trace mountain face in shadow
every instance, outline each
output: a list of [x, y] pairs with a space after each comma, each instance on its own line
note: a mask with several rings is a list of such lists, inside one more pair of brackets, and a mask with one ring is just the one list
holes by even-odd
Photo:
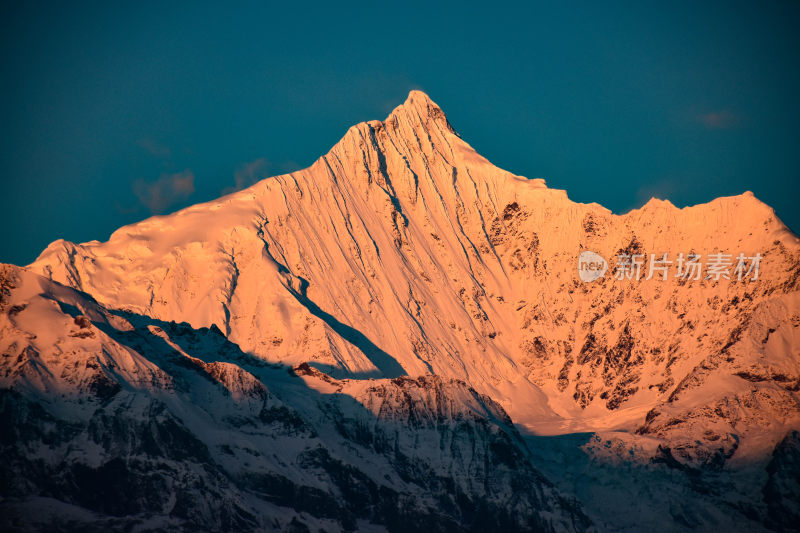
[[16, 267], [4, 267], [1, 279], [6, 293], [2, 302], [4, 340], [16, 339], [3, 353], [0, 417], [4, 425], [1, 472], [3, 530], [177, 530], [253, 531], [313, 528], [333, 531], [383, 528], [393, 531], [586, 531], [591, 524], [576, 502], [561, 495], [533, 466], [525, 442], [501, 407], [461, 382], [430, 376], [384, 380], [335, 380], [305, 364], [292, 368], [267, 362], [243, 352], [215, 327], [195, 329], [184, 323], [165, 322], [129, 312], [108, 310], [89, 296]]
[[[383, 121], [359, 123], [310, 168], [266, 179], [233, 195], [118, 229], [106, 243], [54, 241], [28, 268], [6, 267], [2, 334], [4, 411], [16, 431], [30, 415], [40, 430], [15, 432], [8, 445], [20, 462], [4, 471], [10, 487], [21, 490], [23, 477], [41, 472], [15, 505], [17, 516], [38, 505], [87, 525], [96, 512], [117, 525], [154, 519], [219, 528], [363, 529], [372, 525], [441, 530], [637, 529], [788, 528], [797, 512], [792, 481], [794, 431], [800, 430], [800, 241], [751, 192], [681, 209], [656, 199], [622, 216], [598, 205], [570, 202], [566, 193], [495, 167], [458, 136], [441, 109], [422, 92], [415, 91]], [[79, 500], [101, 478], [125, 479], [135, 460], [180, 462], [182, 478], [164, 465], [163, 475], [127, 483], [163, 495], [159, 508], [137, 496], [138, 507], [105, 508], [101, 498]], [[618, 272], [621, 258], [640, 262], [640, 271]], [[703, 262], [697, 276], [686, 271], [689, 257]], [[745, 272], [737, 262], [739, 255], [760, 266]], [[182, 458], [168, 456], [164, 445], [174, 440]], [[642, 512], [625, 515], [622, 507], [635, 500]], [[87, 434], [97, 408], [105, 420]], [[101, 441], [118, 429], [124, 444]], [[60, 481], [48, 489], [43, 479], [55, 471]], [[198, 489], [186, 497], [175, 480]], [[173, 429], [152, 428], [155, 419]]]

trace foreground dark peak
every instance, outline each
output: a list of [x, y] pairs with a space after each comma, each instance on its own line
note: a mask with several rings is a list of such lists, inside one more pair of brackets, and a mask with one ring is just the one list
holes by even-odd
[[[500, 406], [462, 382], [432, 376], [361, 382], [336, 380], [304, 363], [293, 367], [269, 363], [242, 351], [215, 327], [198, 329], [120, 310], [110, 310], [81, 293], [17, 267], [0, 264], [0, 329], [3, 333], [0, 415], [6, 426], [0, 444], [4, 460], [0, 468], [0, 529], [5, 531], [60, 530], [296, 531], [312, 525], [314, 530], [338, 531], [383, 528], [393, 531], [466, 531], [503, 526], [506, 531], [585, 531], [590, 521], [534, 469], [524, 441]], [[18, 345], [22, 338], [39, 339], [39, 344]]]

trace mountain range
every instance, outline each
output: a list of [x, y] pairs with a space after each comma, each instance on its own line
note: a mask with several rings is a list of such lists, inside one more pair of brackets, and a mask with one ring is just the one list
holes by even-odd
[[[5, 530], [410, 531], [705, 531], [793, 531], [800, 528], [800, 240], [752, 192], [682, 209], [658, 198], [621, 216], [597, 204], [576, 203], [541, 180], [514, 175], [493, 165], [462, 139], [428, 95], [414, 90], [385, 120], [359, 123], [309, 168], [269, 178], [222, 198], [120, 228], [105, 242], [54, 242], [28, 267], [5, 265], [0, 272], [0, 414], [3, 418], [0, 525]], [[583, 251], [608, 263], [605, 274], [588, 283], [578, 274]], [[697, 276], [680, 274], [692, 256], [705, 268]], [[641, 275], [621, 268], [641, 259]], [[739, 256], [758, 269], [737, 269]]]

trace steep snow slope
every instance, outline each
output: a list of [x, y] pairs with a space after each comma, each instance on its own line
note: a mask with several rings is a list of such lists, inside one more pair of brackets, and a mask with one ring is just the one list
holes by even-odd
[[[708, 398], [692, 394], [695, 385], [720, 373], [717, 390], [746, 390], [764, 382], [741, 377], [751, 368], [769, 366], [766, 382], [779, 374], [778, 389], [790, 388], [798, 379], [798, 288], [800, 271], [798, 239], [751, 193], [685, 209], [658, 200], [620, 217], [597, 205], [572, 203], [563, 192], [546, 188], [542, 180], [527, 180], [494, 167], [455, 134], [440, 108], [421, 92], [416, 91], [385, 120], [356, 124], [329, 152], [306, 170], [265, 180], [244, 191], [164, 217], [156, 217], [116, 231], [107, 243], [54, 242], [31, 267], [35, 271], [89, 293], [105, 304], [166, 320], [186, 321], [198, 328], [215, 324], [245, 351], [270, 361], [292, 364], [306, 362], [335, 376], [367, 377], [432, 374], [461, 379], [503, 404], [515, 420], [538, 432], [557, 433], [607, 427], [637, 428], [654, 405], [681, 400], [703, 406]], [[610, 259], [621, 251], [662, 254], [727, 252], [763, 255], [759, 281], [614, 280], [611, 272], [599, 282], [584, 285], [577, 278], [577, 255], [587, 248]]]
[[529, 452], [503, 409], [462, 382], [433, 377], [372, 381], [335, 380], [303, 364], [293, 370], [266, 363], [242, 352], [219, 332], [106, 309], [88, 296], [17, 267], [3, 266], [0, 271], [0, 418], [3, 422], [0, 517], [2, 530], [52, 529], [233, 531], [294, 530], [327, 530], [456, 531], [498, 529], [512, 530], [583, 531], [591, 526], [576, 504], [562, 497], [531, 465]]

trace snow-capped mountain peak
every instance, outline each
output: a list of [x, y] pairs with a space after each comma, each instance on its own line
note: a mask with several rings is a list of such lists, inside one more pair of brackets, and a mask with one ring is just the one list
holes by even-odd
[[[226, 197], [118, 229], [107, 242], [53, 242], [28, 269], [51, 281], [90, 294], [103, 309], [161, 323], [185, 323], [190, 330], [215, 329], [240, 352], [263, 364], [294, 368], [317, 387], [347, 396], [380, 418], [387, 412], [376, 398], [407, 397], [413, 413], [418, 401], [402, 392], [409, 385], [437, 394], [444, 379], [457, 406], [450, 408], [435, 399], [436, 413], [475, 413], [476, 398], [488, 397], [498, 405], [490, 413], [506, 412], [523, 432], [540, 436], [609, 431], [651, 459], [696, 469], [765, 457], [800, 421], [800, 243], [767, 206], [748, 193], [679, 209], [668, 201], [655, 199], [621, 216], [599, 205], [572, 202], [563, 191], [495, 167], [454, 132], [441, 108], [422, 92], [414, 91], [385, 120], [358, 123], [309, 168], [270, 178]], [[607, 263], [603, 274], [586, 283], [580, 275], [581, 254], [588, 251]], [[245, 383], [249, 379], [219, 366], [213, 379]], [[739, 270], [738, 257], [758, 260], [758, 272]], [[686, 273], [693, 257], [701, 270]]]

